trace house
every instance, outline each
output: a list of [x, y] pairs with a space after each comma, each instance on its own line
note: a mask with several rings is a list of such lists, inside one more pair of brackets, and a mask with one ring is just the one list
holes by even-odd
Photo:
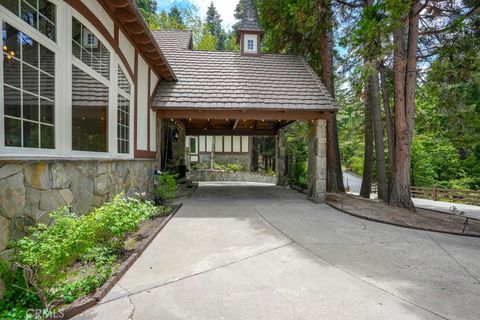
[[47, 0], [37, 1], [7, 0], [0, 3], [0, 26], [2, 30], [2, 60], [0, 66], [0, 159], [0, 252], [5, 249], [7, 240], [21, 233], [23, 227], [34, 223], [49, 222], [48, 212], [69, 204], [76, 213], [87, 213], [120, 192], [153, 191], [156, 168], [176, 167], [184, 157], [187, 139], [192, 159], [207, 156], [211, 144], [217, 151], [245, 153], [250, 137], [259, 135], [276, 137], [276, 164], [279, 184], [284, 184], [285, 158], [284, 128], [294, 121], [308, 121], [310, 145], [309, 168], [309, 198], [319, 203], [325, 200], [327, 138], [326, 126], [337, 106], [307, 62], [301, 56], [264, 54], [260, 51], [263, 32], [251, 1], [247, 1], [239, 37], [241, 53], [193, 51], [191, 33], [182, 31], [150, 32], [133, 0]]

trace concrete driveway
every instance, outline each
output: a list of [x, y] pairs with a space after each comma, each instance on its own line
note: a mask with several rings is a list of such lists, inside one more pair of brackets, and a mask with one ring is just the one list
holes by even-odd
[[100, 305], [75, 319], [162, 319], [404, 319], [480, 319], [480, 238], [461, 237], [401, 228], [355, 218], [336, 211], [325, 205], [315, 205], [297, 192], [273, 186], [249, 184], [233, 185], [223, 183], [202, 185], [170, 222]]

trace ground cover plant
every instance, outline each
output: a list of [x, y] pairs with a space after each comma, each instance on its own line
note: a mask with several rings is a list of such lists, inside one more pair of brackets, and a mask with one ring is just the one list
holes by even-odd
[[41, 224], [30, 229], [31, 234], [11, 244], [14, 252], [8, 261], [2, 261], [0, 265], [0, 277], [4, 280], [6, 289], [5, 297], [0, 303], [0, 319], [33, 319], [28, 313], [28, 309], [44, 309], [43, 316], [50, 316], [50, 311], [69, 303], [80, 297], [87, 295], [103, 284], [113, 273], [118, 264], [119, 257], [125, 253], [124, 242], [129, 234], [136, 231], [141, 222], [165, 213], [169, 210], [164, 207], [155, 207], [152, 203], [120, 194], [111, 201], [94, 210], [88, 215], [80, 216], [69, 212], [67, 207], [51, 213], [54, 222], [49, 226]]

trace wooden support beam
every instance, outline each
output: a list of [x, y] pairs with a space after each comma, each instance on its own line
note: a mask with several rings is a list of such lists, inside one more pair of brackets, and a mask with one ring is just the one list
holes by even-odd
[[252, 136], [274, 136], [277, 134], [277, 130], [260, 129], [256, 130], [252, 129], [237, 129], [233, 130], [229, 129], [201, 129], [187, 128], [186, 135], [206, 135], [219, 136], [223, 135]]
[[215, 119], [239, 119], [262, 120], [307, 120], [326, 119], [329, 115], [331, 111], [305, 110], [236, 110], [214, 109], [185, 109], [161, 108], [153, 107], [153, 109], [157, 111], [157, 117], [162, 118], [170, 118]]

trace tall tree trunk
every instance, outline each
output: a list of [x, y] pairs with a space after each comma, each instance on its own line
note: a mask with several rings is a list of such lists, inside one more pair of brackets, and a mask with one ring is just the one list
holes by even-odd
[[385, 116], [385, 120], [386, 126], [388, 147], [389, 167], [388, 193], [389, 197], [391, 193], [392, 185], [393, 170], [395, 158], [395, 129], [392, 124], [393, 120], [391, 112], [389, 92], [387, 87], [386, 72], [384, 62], [382, 61], [379, 66], [381, 83], [382, 91], [383, 104]]
[[360, 196], [368, 199], [370, 198], [372, 179], [373, 155], [373, 143], [374, 139], [373, 124], [373, 118], [372, 105], [370, 93], [370, 86], [368, 83], [365, 91], [366, 95], [365, 104], [365, 125], [364, 123], [365, 131], [364, 161], [362, 183], [361, 185]]
[[[342, 172], [339, 147], [338, 134], [338, 130], [336, 122], [336, 115], [334, 112], [331, 118], [327, 120], [327, 135], [328, 139], [327, 154], [327, 191], [332, 192], [344, 192], [343, 176]], [[335, 98], [335, 93], [333, 72], [332, 43], [329, 31], [325, 27], [320, 33], [319, 41], [320, 43], [320, 48], [321, 66], [322, 72], [321, 77], [324, 85], [331, 95], [334, 100]]]
[[381, 112], [380, 93], [380, 86], [377, 66], [375, 66], [374, 72], [368, 76], [370, 97], [369, 99], [372, 111], [373, 124], [374, 128], [376, 164], [376, 168], [378, 184], [378, 198], [386, 202], [388, 201], [388, 189], [386, 169], [384, 149], [384, 142], [383, 125]]
[[416, 77], [416, 59], [418, 40], [419, 12], [421, 7], [420, 0], [414, 0], [410, 12], [400, 28], [395, 31], [394, 36], [395, 50], [394, 54], [395, 74], [394, 82], [395, 90], [395, 127], [396, 137], [395, 162], [392, 191], [390, 198], [390, 203], [394, 205], [412, 210], [415, 210], [410, 191], [411, 180], [411, 146], [413, 135], [415, 102], [414, 104]]

